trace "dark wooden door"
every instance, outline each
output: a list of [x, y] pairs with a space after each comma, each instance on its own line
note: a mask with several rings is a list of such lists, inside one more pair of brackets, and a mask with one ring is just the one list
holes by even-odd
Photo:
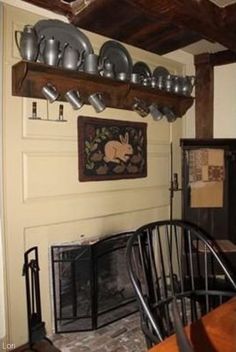
[[[235, 243], [236, 243], [236, 139], [181, 139], [182, 155], [182, 186], [183, 190], [182, 195], [182, 217], [186, 220], [195, 223], [216, 239], [229, 239]], [[189, 151], [199, 149], [204, 148], [224, 149], [224, 165], [225, 171], [223, 185], [223, 207], [212, 207], [192, 208], [190, 205], [190, 201], [191, 189], [189, 181]]]
[[[236, 274], [236, 139], [181, 139], [182, 155], [182, 218], [185, 220], [195, 224], [204, 230], [213, 238], [217, 240], [228, 240], [227, 245], [230, 248], [226, 250], [222, 250], [222, 254], [225, 258], [228, 265]], [[219, 148], [224, 150], [224, 170], [223, 193], [223, 202], [222, 207], [206, 207], [192, 208], [190, 202], [191, 189], [189, 179], [189, 151], [201, 148]], [[223, 242], [219, 241], [218, 244]]]

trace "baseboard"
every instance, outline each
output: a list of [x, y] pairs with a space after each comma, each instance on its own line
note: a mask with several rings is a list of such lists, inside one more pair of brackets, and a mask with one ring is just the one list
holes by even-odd
[[[57, 349], [49, 339], [46, 338], [44, 339], [34, 343], [31, 350], [30, 345], [29, 343], [28, 343], [19, 347], [15, 349], [7, 350], [8, 351], [7, 352], [27, 352], [33, 351], [40, 352], [61, 352], [58, 348]], [[4, 351], [5, 352], [7, 351], [6, 350]]]
[[7, 340], [8, 340], [7, 337], [3, 337], [5, 338], [0, 339], [0, 352], [18, 351], [20, 352], [27, 351], [24, 349], [15, 349], [15, 344], [11, 343], [8, 343]]
[[12, 352], [23, 352], [31, 350], [30, 349], [30, 347], [28, 343], [27, 343], [23, 345], [16, 348], [17, 349], [12, 350]]

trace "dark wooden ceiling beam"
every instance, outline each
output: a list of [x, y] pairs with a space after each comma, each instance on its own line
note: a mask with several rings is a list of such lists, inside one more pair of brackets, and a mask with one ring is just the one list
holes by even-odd
[[235, 30], [236, 16], [236, 4], [232, 4], [225, 7], [221, 10], [222, 12], [222, 18], [224, 23], [226, 27], [231, 28], [231, 30]]
[[100, 0], [94, 2], [72, 19], [72, 23], [77, 26], [129, 44], [145, 50], [157, 53], [161, 55], [166, 53], [172, 51], [201, 39], [201, 38], [198, 34], [187, 31], [183, 32], [183, 29], [178, 27], [173, 23], [168, 23], [162, 19], [162, 16], [153, 18], [153, 19], [147, 14], [142, 11], [134, 4], [126, 0], [108, 0]]
[[[119, 2], [116, 0], [99, 0], [92, 3], [80, 13], [74, 16], [71, 22], [78, 27], [90, 30], [90, 31], [122, 41], [127, 42], [127, 39], [131, 37], [135, 33], [140, 32], [144, 28], [146, 28], [152, 25], [147, 17], [142, 18], [139, 10], [131, 5], [127, 5], [126, 0], [120, 0]], [[127, 14], [128, 11], [129, 17]]]
[[206, 64], [208, 64], [212, 66], [218, 66], [235, 63], [236, 61], [236, 53], [233, 52], [228, 50], [223, 50], [225, 51], [220, 51], [215, 53], [209, 54], [210, 53], [205, 53], [197, 55], [195, 55], [194, 60], [195, 65]]
[[164, 20], [173, 22], [177, 25], [183, 26], [202, 35], [204, 37], [211, 41], [215, 41], [225, 46], [229, 49], [236, 52], [236, 41], [234, 32], [225, 31], [225, 28], [229, 22], [225, 19], [231, 14], [231, 18], [230, 22], [236, 24], [236, 13], [232, 14], [224, 8], [224, 10], [207, 0], [132, 0], [132, 3], [137, 5], [143, 11], [153, 17], [158, 16], [158, 17], [162, 16]]
[[[49, 1], [43, 0], [23, 0], [29, 3], [39, 6], [65, 16], [75, 25], [88, 30], [141, 48], [155, 53], [162, 54], [181, 48], [198, 40], [204, 38], [222, 44], [230, 50], [236, 53], [236, 4], [221, 8], [217, 6], [208, 0], [101, 0], [53, 0]], [[169, 32], [173, 26], [177, 31], [170, 37]], [[162, 39], [162, 33], [166, 33], [166, 40]], [[139, 38], [136, 37], [140, 34]]]
[[36, 6], [41, 7], [48, 10], [67, 17], [71, 19], [74, 15], [73, 14], [71, 5], [68, 3], [62, 2], [59, 0], [52, 0], [48, 1], [42, 0], [23, 0], [26, 2], [32, 4]]
[[163, 31], [159, 28], [157, 32], [158, 33], [158, 37], [151, 35], [145, 39], [145, 44], [149, 49], [150, 51], [154, 52], [158, 52], [159, 55], [163, 55], [167, 52], [173, 51], [198, 41], [202, 38], [198, 34], [191, 32], [187, 32], [180, 28], [179, 27], [170, 25], [171, 26], [164, 26]]

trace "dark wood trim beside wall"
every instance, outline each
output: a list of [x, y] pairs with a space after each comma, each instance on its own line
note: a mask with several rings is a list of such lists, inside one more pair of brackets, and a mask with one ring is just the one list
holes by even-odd
[[196, 138], [213, 138], [214, 116], [214, 66], [218, 66], [223, 65], [234, 63], [236, 62], [236, 53], [227, 50], [211, 54], [206, 53], [194, 56], [194, 60], [196, 71], [195, 103], [195, 122]]
[[196, 76], [195, 99], [195, 124], [196, 138], [213, 138], [213, 120], [214, 110], [213, 112], [214, 104], [214, 69], [212, 65], [208, 63], [195, 64], [196, 70]]

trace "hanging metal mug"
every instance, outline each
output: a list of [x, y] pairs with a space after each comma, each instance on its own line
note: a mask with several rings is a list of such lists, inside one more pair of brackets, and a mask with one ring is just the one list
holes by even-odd
[[139, 114], [142, 117], [146, 117], [149, 113], [150, 112], [149, 108], [145, 102], [144, 101], [137, 98], [134, 98], [134, 102], [132, 106], [132, 110]]
[[74, 90], [70, 90], [65, 93], [65, 98], [71, 105], [74, 110], [78, 110], [79, 109], [83, 106], [83, 102], [78, 91]]
[[41, 91], [43, 96], [49, 101], [47, 102], [53, 103], [59, 96], [59, 94], [55, 86], [50, 83], [48, 83], [42, 87], [42, 91]]
[[95, 94], [91, 94], [88, 98], [89, 103], [91, 104], [97, 113], [99, 113], [103, 111], [106, 107], [105, 102], [104, 104], [103, 98], [101, 93], [93, 93]]

